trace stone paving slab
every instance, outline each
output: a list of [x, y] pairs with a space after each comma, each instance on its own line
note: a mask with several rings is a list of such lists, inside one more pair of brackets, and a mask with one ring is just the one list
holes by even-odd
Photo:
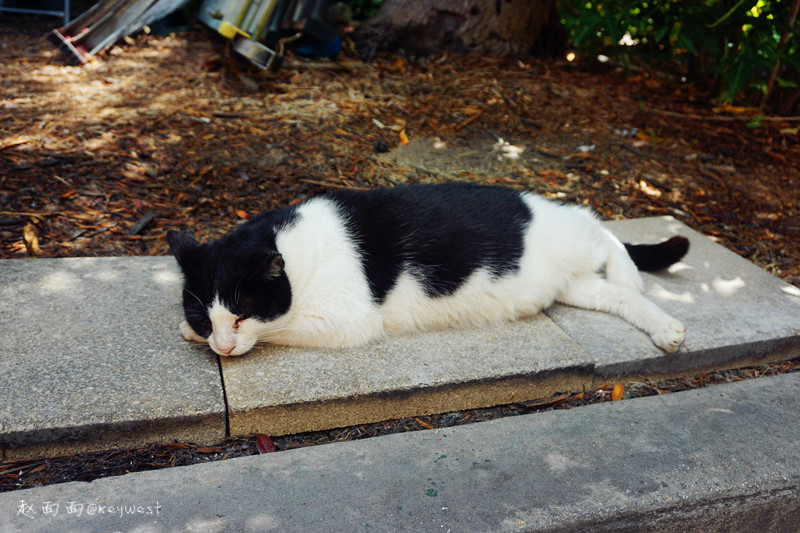
[[172, 257], [120, 257], [116, 258], [29, 259], [0, 260], [0, 399], [0, 449], [6, 459], [40, 455], [50, 456], [82, 450], [136, 445], [173, 439], [206, 442], [219, 441], [225, 434], [225, 407], [217, 360], [211, 353], [193, 348], [178, 335], [181, 281]]
[[560, 305], [553, 306], [544, 313], [552, 319], [589, 354], [596, 365], [595, 371], [598, 376], [668, 374], [698, 369], [754, 362], [800, 354], [800, 289], [790, 285], [671, 217], [647, 218], [607, 222], [605, 226], [624, 242], [639, 243], [657, 242], [674, 235], [682, 235], [690, 239], [690, 251], [684, 259], [665, 273], [653, 274], [644, 273], [648, 296], [687, 326], [687, 340], [677, 353], [667, 356], [654, 346], [647, 335], [616, 317]]
[[800, 515], [800, 372], [671, 394], [508, 418], [439, 430], [420, 431], [97, 480], [90, 483], [75, 482], [0, 494], [0, 531], [53, 532], [127, 531], [140, 533], [193, 532], [439, 531], [443, 532], [660, 532], [760, 531], [795, 533]]
[[221, 359], [228, 403], [230, 434], [265, 433], [275, 435], [359, 424], [389, 419], [492, 405], [548, 396], [558, 390], [580, 388], [591, 382], [591, 364], [583, 350], [545, 317], [541, 315], [531, 319], [489, 328], [445, 331], [394, 337], [365, 346], [347, 349], [317, 350], [280, 347], [263, 347], [243, 357]]

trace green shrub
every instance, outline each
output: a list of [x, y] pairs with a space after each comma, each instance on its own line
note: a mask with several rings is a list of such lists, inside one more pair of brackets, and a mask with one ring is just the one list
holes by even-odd
[[350, 0], [346, 2], [351, 6], [354, 20], [365, 20], [375, 13], [382, 4], [383, 0]]
[[[721, 101], [730, 102], [736, 100], [753, 105], [764, 103], [776, 88], [796, 88], [800, 78], [800, 39], [792, 30], [799, 0], [613, 0], [599, 1], [559, 0], [562, 20], [576, 48], [588, 54], [604, 54], [624, 63], [634, 59], [651, 67], [684, 76], [694, 81], [709, 81], [713, 83]], [[624, 38], [628, 45], [619, 44]]]

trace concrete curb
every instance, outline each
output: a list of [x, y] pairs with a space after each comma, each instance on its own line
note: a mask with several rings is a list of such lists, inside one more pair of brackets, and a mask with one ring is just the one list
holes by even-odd
[[800, 372], [672, 394], [509, 418], [446, 429], [422, 431], [99, 480], [89, 483], [72, 483], [0, 494], [0, 531], [134, 531], [138, 532], [325, 531], [638, 531], [797, 531], [800, 515]]

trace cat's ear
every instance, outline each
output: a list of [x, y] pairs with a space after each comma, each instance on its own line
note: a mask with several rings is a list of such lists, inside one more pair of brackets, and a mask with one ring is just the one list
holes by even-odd
[[265, 267], [262, 272], [262, 276], [269, 280], [273, 280], [279, 278], [282, 274], [284, 270], [284, 259], [278, 251], [268, 254], [265, 264]]
[[188, 233], [169, 230], [167, 233], [167, 241], [172, 252], [182, 269], [190, 267], [198, 258], [198, 253], [202, 246], [192, 235]]

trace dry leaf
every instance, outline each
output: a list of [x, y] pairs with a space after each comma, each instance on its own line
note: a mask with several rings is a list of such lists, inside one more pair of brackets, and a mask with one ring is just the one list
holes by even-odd
[[188, 449], [189, 447], [188, 445], [184, 443], [170, 442], [166, 442], [161, 444], [162, 446], [167, 447], [179, 449]]
[[23, 237], [26, 248], [29, 254], [34, 255], [38, 255], [40, 252], [38, 237], [38, 233], [35, 226], [29, 223], [24, 226], [23, 231]]
[[250, 215], [245, 211], [241, 209], [236, 209], [235, 213], [237, 217], [244, 220], [249, 219]]
[[612, 391], [611, 396], [612, 401], [617, 401], [622, 399], [625, 390], [623, 385], [617, 384], [613, 387]]
[[401, 130], [399, 135], [400, 141], [401, 144], [405, 146], [409, 144], [409, 139], [405, 131], [406, 130]]
[[259, 433], [256, 437], [256, 446], [259, 454], [271, 453], [277, 451], [277, 449], [271, 438], [267, 436]]
[[419, 425], [425, 429], [435, 429], [431, 425], [423, 421], [418, 418], [414, 418], [414, 419]]
[[566, 179], [566, 175], [561, 171], [557, 169], [546, 169], [537, 171], [537, 175], [544, 179], [551, 180], [557, 179], [560, 180]]
[[756, 108], [740, 106], [735, 106], [727, 104], [723, 104], [712, 108], [712, 111], [717, 114], [722, 114], [722, 113], [738, 115], [739, 114], [752, 113], [756, 113], [760, 111]]
[[638, 184], [638, 188], [643, 192], [649, 196], [657, 198], [662, 195], [662, 191], [654, 187], [644, 180], [640, 180]]
[[198, 453], [205, 454], [219, 453], [223, 451], [222, 448], [218, 447], [201, 447], [194, 450]]

